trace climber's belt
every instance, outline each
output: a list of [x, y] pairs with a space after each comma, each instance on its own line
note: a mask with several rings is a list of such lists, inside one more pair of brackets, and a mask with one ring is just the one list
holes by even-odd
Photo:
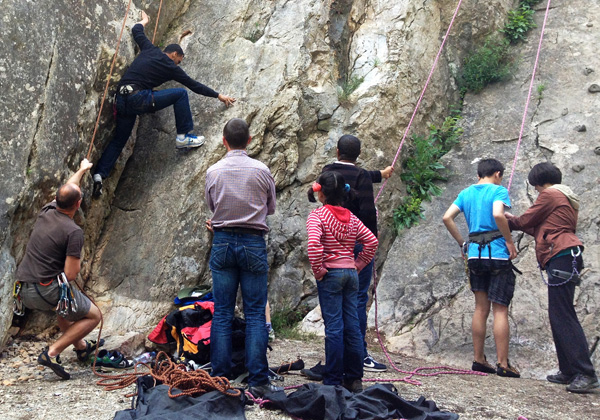
[[119, 87], [118, 92], [120, 95], [127, 96], [132, 95], [136, 93], [140, 90], [134, 85], [123, 85]]

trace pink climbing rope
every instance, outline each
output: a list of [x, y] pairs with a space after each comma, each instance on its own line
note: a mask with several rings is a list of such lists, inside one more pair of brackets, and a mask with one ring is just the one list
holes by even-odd
[[545, 29], [550, 8], [551, 0], [548, 0], [546, 10], [542, 27], [535, 61], [530, 83], [524, 111], [517, 145], [507, 189], [509, 192], [510, 190], [515, 170], [518, 157], [519, 150], [521, 143], [525, 124], [531, 97], [535, 76], [537, 70], [542, 43]]
[[[390, 365], [394, 370], [407, 376], [399, 380], [368, 379], [364, 381], [391, 382], [396, 382], [400, 381], [415, 385], [423, 385], [420, 381], [413, 379], [413, 376], [431, 377], [443, 374], [459, 374], [466, 375], [487, 376], [486, 373], [475, 371], [444, 366], [422, 367], [417, 368], [411, 371], [406, 371], [398, 368], [392, 360], [385, 346], [379, 330], [378, 317], [377, 281], [376, 272], [373, 268], [373, 301], [375, 305], [375, 328], [379, 344], [387, 359]], [[430, 373], [425, 373], [421, 371], [435, 371]]]
[[[399, 158], [400, 152], [405, 141], [414, 119], [419, 109], [422, 100], [430, 82], [435, 69], [449, 35], [451, 29], [453, 25], [462, 3], [462, 0], [459, 0], [450, 23], [437, 54], [427, 79], [410, 120], [405, 130], [401, 141], [391, 166], [394, 167], [398, 158]], [[381, 186], [375, 198], [375, 202], [376, 204], [382, 192], [388, 181], [388, 179], [386, 179]]]
[[[428, 377], [443, 374], [461, 374], [487, 376], [485, 373], [468, 370], [454, 368], [446, 366], [424, 367], [417, 368], [411, 371], [406, 371], [397, 367], [392, 360], [381, 338], [378, 323], [378, 306], [376, 290], [377, 286], [376, 272], [373, 266], [373, 276], [374, 282], [373, 291], [373, 295], [375, 307], [375, 325], [379, 343], [381, 348], [390, 364], [394, 370], [407, 376], [400, 379], [368, 379], [364, 381], [391, 382], [404, 382], [415, 385], [421, 385], [421, 382], [412, 378], [416, 376]], [[424, 86], [409, 122], [405, 130], [401, 141], [391, 166], [394, 167], [399, 157], [401, 150], [421, 103], [432, 77], [444, 47], [462, 4], [462, 0], [459, 0], [445, 35], [443, 39]], [[377, 202], [381, 194], [387, 183], [388, 179], [383, 182], [374, 201]], [[436, 372], [426, 373], [422, 371], [434, 371]]]

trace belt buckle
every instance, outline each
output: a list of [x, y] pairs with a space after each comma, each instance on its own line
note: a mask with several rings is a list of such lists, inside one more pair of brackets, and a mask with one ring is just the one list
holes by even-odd
[[134, 89], [133, 88], [131, 85], [124, 85], [119, 88], [119, 93], [122, 95], [128, 95], [132, 93]]

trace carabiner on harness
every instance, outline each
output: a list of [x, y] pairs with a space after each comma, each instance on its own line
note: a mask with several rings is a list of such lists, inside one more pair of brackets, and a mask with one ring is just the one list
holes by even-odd
[[572, 280], [575, 284], [575, 285], [579, 285], [581, 282], [580, 274], [577, 268], [577, 258], [582, 254], [581, 248], [577, 245], [577, 252], [572, 247], [571, 254], [573, 257], [572, 265], [572, 269], [571, 273], [556, 269], [552, 269], [547, 273], [553, 277], [565, 280], [563, 282], [556, 284], [551, 284], [544, 278], [543, 271], [541, 267], [538, 262], [541, 277], [545, 284], [550, 287], [561, 286], [566, 284]]
[[19, 316], [23, 316], [25, 313], [23, 302], [20, 294], [22, 287], [22, 283], [19, 281], [15, 281], [13, 287], [13, 311], [15, 315]]
[[65, 274], [61, 273], [57, 277], [60, 293], [58, 303], [56, 309], [57, 314], [62, 317], [66, 317], [70, 313], [76, 312], [78, 308], [72, 289]]

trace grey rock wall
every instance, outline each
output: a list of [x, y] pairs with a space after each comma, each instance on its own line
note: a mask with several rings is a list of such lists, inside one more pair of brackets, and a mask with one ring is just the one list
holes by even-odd
[[[388, 166], [396, 151], [456, 4], [436, 1], [393, 2], [352, 0], [320, 1], [181, 0], [164, 3], [156, 44], [175, 43], [184, 31], [192, 31], [182, 42], [187, 54], [182, 66], [188, 74], [218, 91], [239, 98], [230, 110], [214, 99], [190, 95], [196, 130], [208, 139], [202, 148], [188, 152], [174, 150], [175, 121], [171, 109], [140, 117], [136, 131], [108, 181], [102, 200], [86, 200], [78, 219], [87, 233], [82, 281], [104, 311], [107, 330], [116, 335], [132, 330], [148, 331], [172, 306], [170, 301], [182, 286], [211, 282], [207, 262], [211, 243], [203, 223], [210, 215], [204, 203], [204, 171], [224, 155], [220, 131], [231, 117], [245, 118], [251, 125], [250, 154], [270, 166], [278, 186], [278, 212], [269, 218], [270, 299], [273, 309], [316, 305], [316, 290], [306, 256], [305, 218], [312, 208], [304, 194], [324, 164], [334, 161], [336, 140], [342, 133], [356, 134], [364, 141], [360, 164], [369, 169]], [[4, 338], [12, 317], [10, 291], [15, 269], [22, 256], [36, 213], [85, 156], [126, 4], [52, 1], [30, 3], [7, 0], [1, 28], [0, 47], [13, 53], [0, 59], [0, 169], [0, 343]], [[405, 191], [397, 173], [379, 200], [381, 243], [377, 264], [382, 275], [379, 291], [379, 322], [392, 349], [463, 364], [470, 361], [470, 301], [455, 246], [441, 224], [441, 215], [459, 190], [473, 181], [472, 159], [485, 153], [495, 154], [510, 166], [527, 80], [528, 66], [522, 65], [512, 81], [466, 99], [464, 140], [446, 159], [454, 174], [444, 195], [430, 203], [424, 223], [397, 236], [391, 226], [391, 215]], [[583, 69], [599, 67], [593, 53], [596, 8], [577, 1], [554, 7], [539, 78], [548, 86], [530, 116], [512, 195], [519, 212], [531, 202], [522, 184], [529, 167], [545, 156], [558, 163], [586, 203], [597, 197], [596, 115], [598, 96], [587, 91], [598, 73], [583, 74]], [[423, 133], [429, 123], [439, 123], [459, 98], [455, 78], [466, 52], [500, 26], [513, 0], [464, 2], [412, 130]], [[544, 290], [536, 279], [528, 238], [523, 238], [519, 265], [525, 269], [523, 288], [531, 293], [519, 292], [511, 309], [517, 362], [526, 371], [538, 355], [549, 370], [553, 356], [544, 315]], [[578, 301], [587, 331], [593, 336], [597, 318], [593, 283], [597, 282], [598, 222], [593, 206], [585, 207], [580, 222], [590, 269]], [[129, 30], [143, 8], [154, 18], [158, 2], [136, 1], [130, 14], [112, 85], [135, 55]], [[109, 101], [102, 114], [99, 134], [91, 153], [95, 163], [111, 137], [114, 124]], [[365, 79], [346, 99], [339, 95], [340, 85], [353, 76]], [[526, 64], [531, 59], [534, 41], [514, 50]], [[584, 124], [588, 131], [575, 133], [571, 127]], [[156, 23], [152, 19], [146, 30], [150, 35]], [[84, 179], [84, 190], [90, 191], [90, 178]]]

